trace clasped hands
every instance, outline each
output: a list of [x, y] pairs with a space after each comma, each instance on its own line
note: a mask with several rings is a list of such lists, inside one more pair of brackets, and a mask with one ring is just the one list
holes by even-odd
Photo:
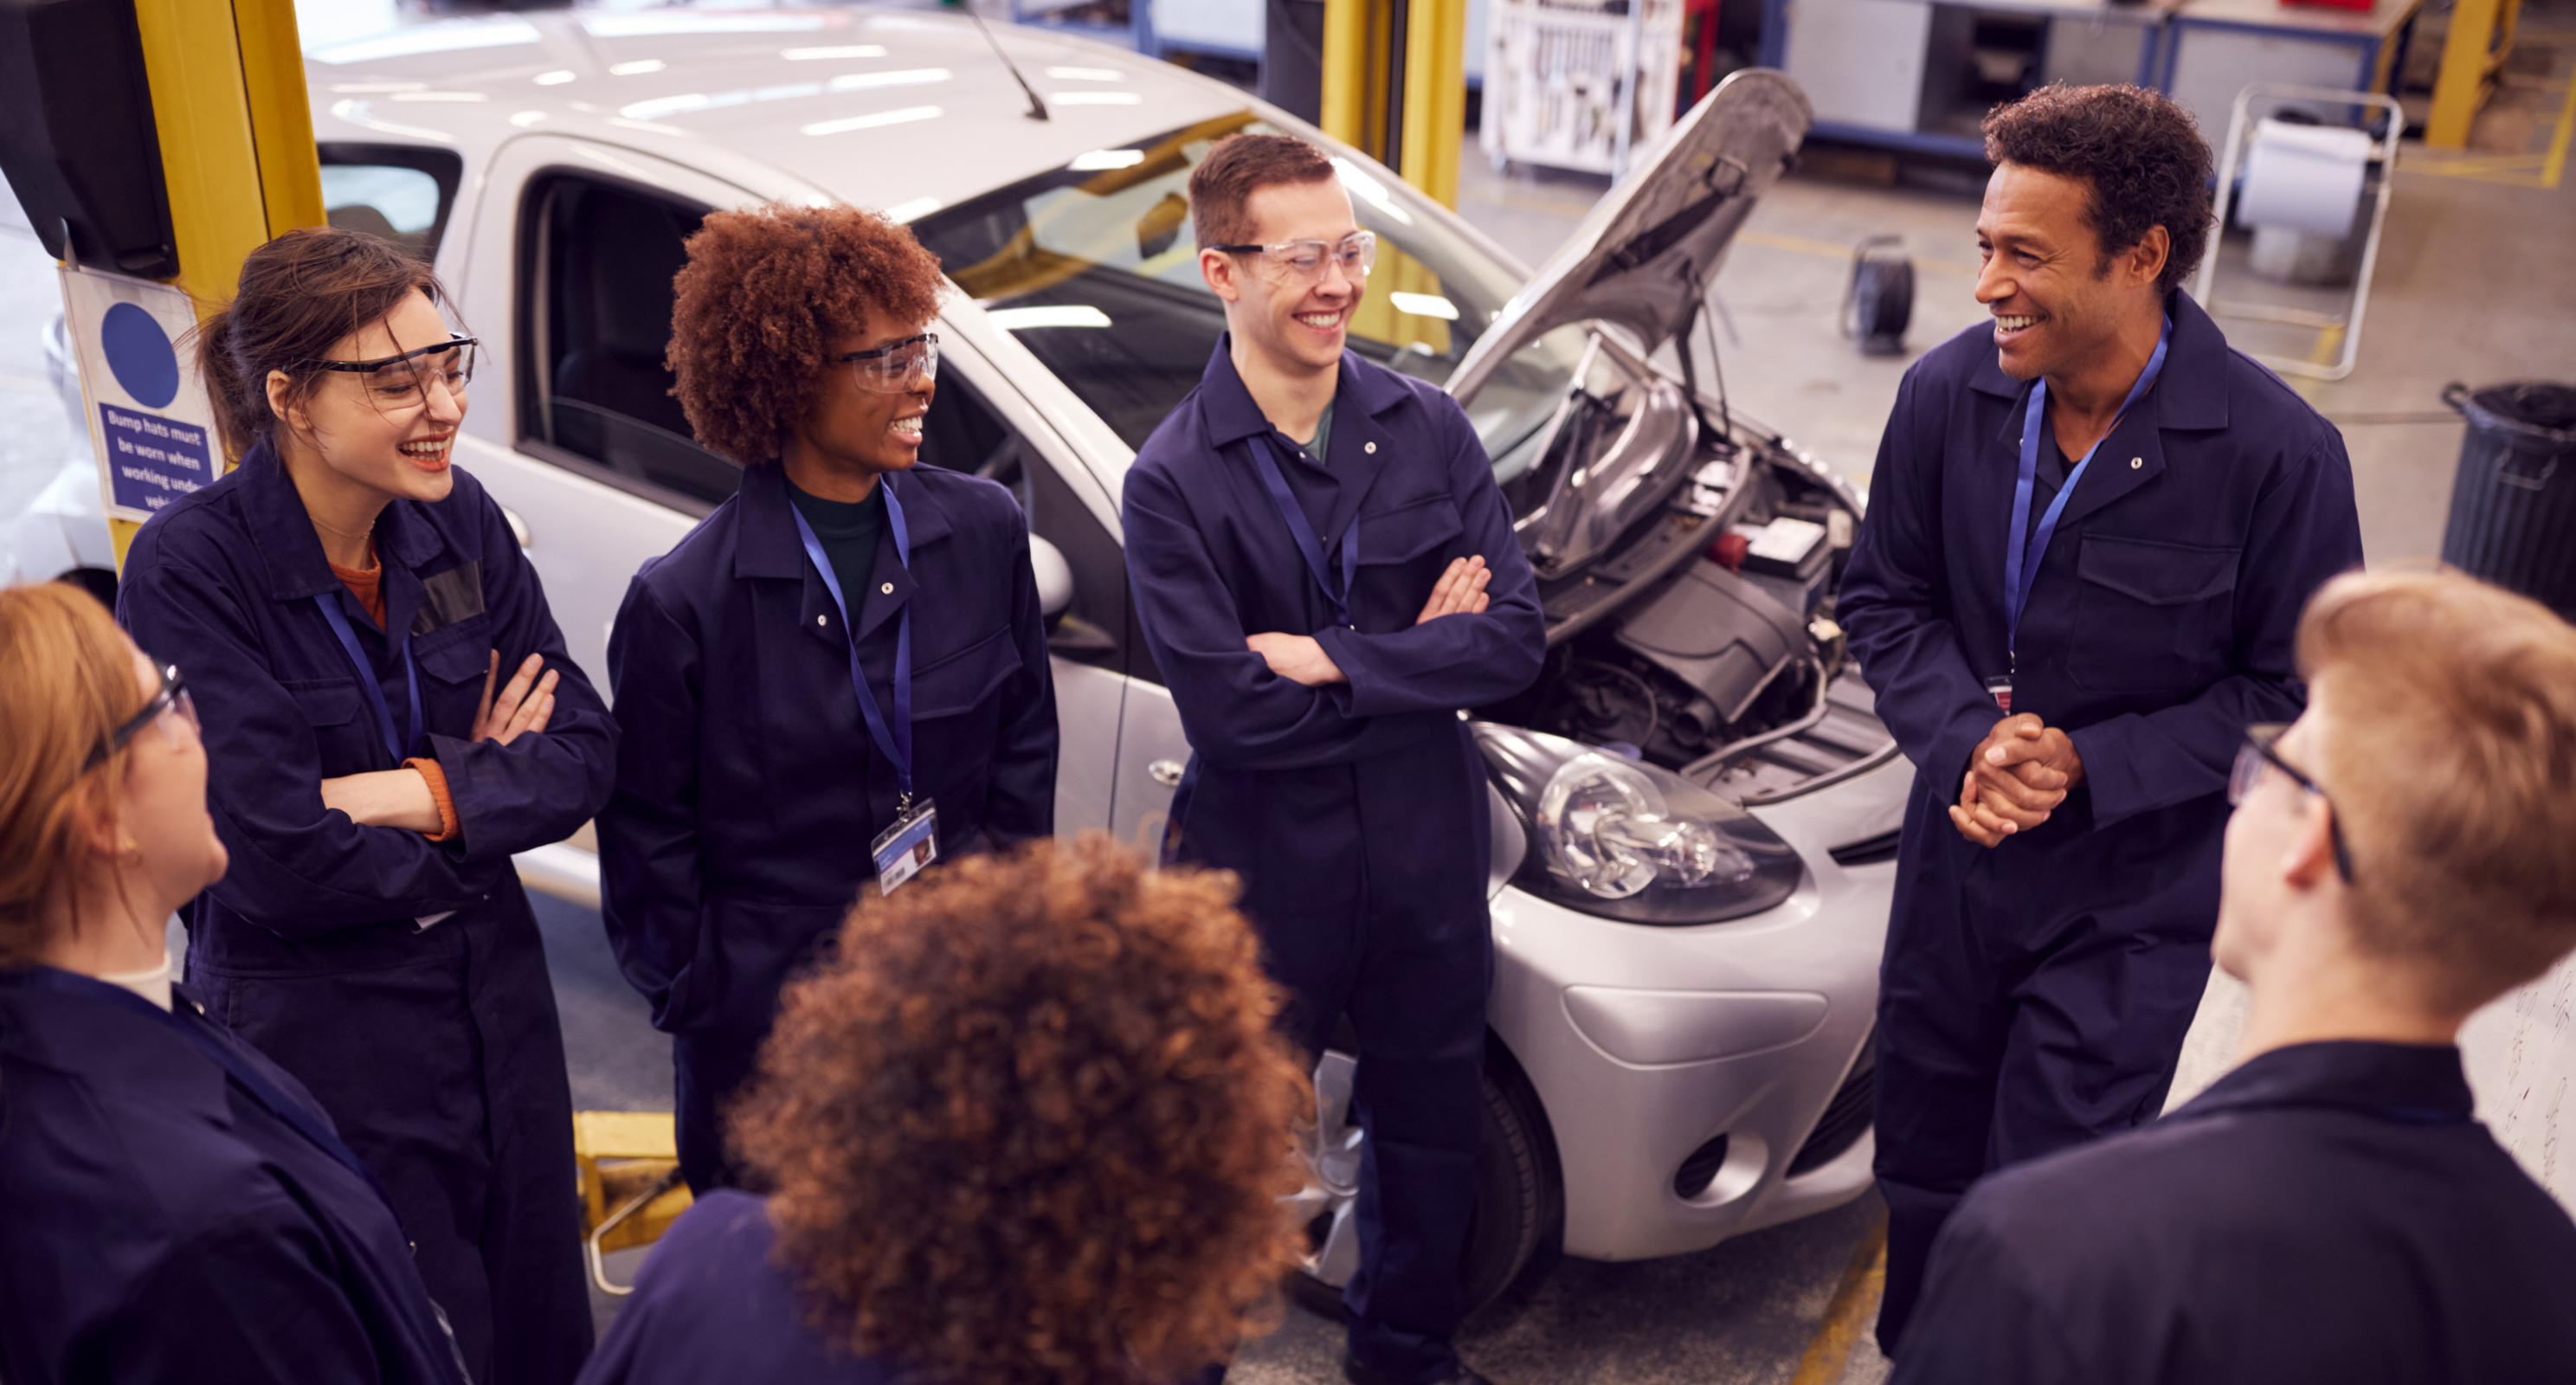
[[[1273, 673], [1308, 687], [1348, 681], [1314, 637], [1267, 631], [1246, 637], [1247, 648], [1261, 655]], [[1486, 589], [1492, 574], [1480, 554], [1451, 561], [1416, 619], [1417, 626], [1446, 615], [1483, 613], [1489, 604]]]
[[2042, 825], [2084, 776], [2084, 767], [2070, 737], [2060, 729], [2046, 726], [2037, 715], [2026, 713], [2002, 718], [1973, 752], [1957, 803], [1947, 812], [1963, 838], [1990, 849], [2009, 836]]

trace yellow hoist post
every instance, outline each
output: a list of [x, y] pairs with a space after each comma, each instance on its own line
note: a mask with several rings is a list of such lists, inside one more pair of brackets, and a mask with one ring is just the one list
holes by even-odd
[[[1325, 0], [1319, 123], [1327, 134], [1357, 147], [1445, 206], [1456, 207], [1460, 156], [1464, 136], [1466, 0]], [[1403, 348], [1415, 344], [1434, 355], [1446, 355], [1451, 345], [1447, 321], [1396, 307], [1396, 294], [1442, 302], [1437, 275], [1391, 246], [1381, 244], [1378, 263], [1349, 325], [1353, 334]]]
[[[167, 281], [197, 299], [201, 315], [230, 299], [244, 258], [262, 243], [292, 228], [325, 224], [325, 213], [293, 0], [134, 0], [180, 273]], [[119, 570], [139, 524], [112, 517], [110, 524]]]

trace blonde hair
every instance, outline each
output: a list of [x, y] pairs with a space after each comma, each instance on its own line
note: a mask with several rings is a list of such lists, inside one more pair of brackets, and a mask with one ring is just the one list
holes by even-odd
[[0, 588], [0, 724], [8, 733], [0, 738], [0, 965], [25, 965], [46, 946], [45, 917], [56, 901], [74, 897], [82, 824], [114, 820], [126, 752], [111, 753], [93, 772], [83, 773], [89, 756], [146, 701], [138, 689], [126, 642], [108, 611], [86, 592], [58, 582]]
[[2538, 603], [2448, 570], [2421, 569], [2339, 576], [2320, 591], [2303, 615], [2298, 638], [2299, 665], [2327, 707], [2318, 771], [2340, 816], [2353, 867], [2350, 913], [2359, 943], [2377, 955], [2414, 964], [2428, 1001], [2461, 1013], [2545, 972], [2576, 944], [2576, 630]]

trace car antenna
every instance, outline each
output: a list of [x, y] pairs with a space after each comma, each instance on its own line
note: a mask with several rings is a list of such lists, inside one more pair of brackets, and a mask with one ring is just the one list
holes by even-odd
[[1029, 118], [1041, 121], [1052, 121], [1046, 106], [1009, 58], [983, 19], [976, 12], [971, 0], [962, 6], [992, 47], [997, 56], [1021, 87], [1030, 102]]

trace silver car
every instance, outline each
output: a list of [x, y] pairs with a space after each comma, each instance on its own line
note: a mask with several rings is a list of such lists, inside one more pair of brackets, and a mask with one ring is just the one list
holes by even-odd
[[[662, 363], [682, 240], [709, 210], [774, 199], [883, 208], [939, 254], [955, 288], [937, 322], [945, 361], [923, 456], [1012, 485], [1032, 523], [1063, 725], [1057, 823], [1153, 846], [1189, 749], [1136, 627], [1120, 553], [1119, 488], [1135, 449], [1198, 379], [1224, 321], [1196, 269], [1185, 180], [1211, 142], [1235, 130], [1285, 130], [1326, 145], [1382, 253], [1350, 332], [1353, 350], [1452, 391], [1483, 438], [1542, 586], [1550, 652], [1538, 685], [1503, 705], [1465, 710], [1491, 766], [1495, 956], [1480, 1199], [1467, 1274], [1481, 1303], [1563, 1253], [1607, 1260], [1673, 1255], [1847, 1202], [1870, 1183], [1871, 1017], [1902, 804], [1911, 780], [1833, 626], [1834, 589], [1862, 497], [1819, 463], [1733, 407], [1697, 338], [1709, 282], [1754, 202], [1783, 173], [1811, 122], [1804, 95], [1776, 72], [1739, 73], [1682, 122], [1535, 276], [1473, 227], [1361, 155], [1230, 87], [1112, 48], [1018, 28], [995, 36], [1050, 112], [1040, 122], [992, 44], [963, 18], [917, 12], [672, 11], [445, 20], [307, 54], [331, 220], [392, 237], [433, 259], [486, 348], [459, 457], [508, 509], [576, 656], [603, 686], [607, 629], [630, 576], [733, 491], [735, 469], [693, 443]], [[1310, 1166], [1311, 1290], [1330, 1295], [1357, 1262], [1351, 1203], [1363, 1138], [1349, 1119], [1351, 1055], [1323, 1056]], [[538, 883], [596, 897], [596, 859], [571, 843], [521, 859]]]

